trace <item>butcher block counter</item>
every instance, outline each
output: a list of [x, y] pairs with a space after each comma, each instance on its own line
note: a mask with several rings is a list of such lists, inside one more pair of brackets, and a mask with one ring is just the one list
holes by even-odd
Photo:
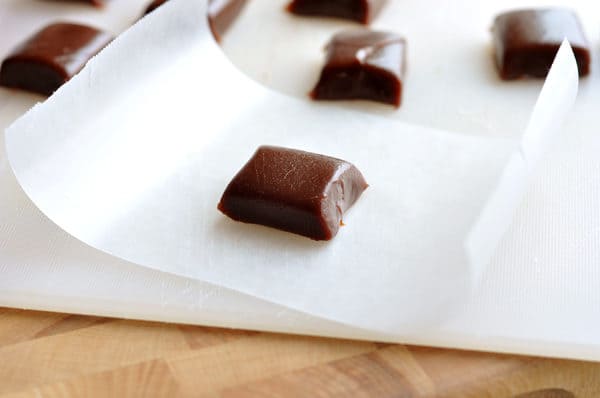
[[596, 397], [600, 394], [600, 363], [505, 355], [398, 345], [308, 337], [114, 319], [0, 308], [0, 398], [27, 397], [263, 397], [502, 397], [537, 398]]

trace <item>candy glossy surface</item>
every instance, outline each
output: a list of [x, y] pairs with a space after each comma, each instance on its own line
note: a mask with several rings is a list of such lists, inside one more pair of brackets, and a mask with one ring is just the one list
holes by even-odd
[[352, 20], [365, 24], [369, 23], [379, 11], [385, 2], [385, 0], [294, 0], [287, 6], [290, 12], [298, 15], [334, 17]]
[[88, 60], [96, 54], [113, 39], [110, 35], [92, 27], [82, 25], [66, 23], [57, 23], [46, 27], [34, 35], [17, 48], [3, 61], [0, 73], [0, 85], [39, 93], [45, 95], [50, 95], [63, 84], [76, 74], [84, 67]]
[[218, 207], [222, 212], [234, 220], [268, 226], [308, 237], [315, 240], [330, 240], [336, 235], [342, 222], [343, 215], [356, 201], [368, 185], [358, 169], [346, 161], [318, 154], [280, 147], [261, 146], [227, 186]]
[[341, 32], [333, 37], [327, 47], [326, 63], [322, 70], [320, 78], [310, 95], [316, 100], [327, 100], [364, 99], [389, 104], [397, 107], [401, 105], [403, 79], [405, 71], [406, 55], [406, 41], [401, 37], [393, 33], [364, 30]]
[[565, 8], [548, 8], [546, 9], [528, 9], [511, 11], [498, 15], [495, 20], [493, 30], [496, 63], [501, 78], [507, 80], [515, 79], [526, 76], [542, 78], [546, 76], [563, 39], [568, 39], [576, 56], [580, 76], [588, 75], [590, 68], [590, 58], [589, 45], [577, 16], [573, 11]]

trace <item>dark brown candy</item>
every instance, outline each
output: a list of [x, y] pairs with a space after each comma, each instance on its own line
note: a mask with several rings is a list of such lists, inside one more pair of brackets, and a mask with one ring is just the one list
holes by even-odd
[[495, 18], [493, 29], [496, 62], [501, 79], [509, 80], [527, 76], [542, 78], [547, 75], [556, 54], [562, 42], [566, 38], [572, 46], [576, 59], [580, 76], [588, 75], [590, 68], [590, 55], [589, 46], [578, 17], [573, 11], [563, 8], [548, 8], [546, 9], [531, 9], [510, 11], [499, 15]]
[[405, 71], [406, 51], [406, 41], [401, 37], [393, 33], [364, 30], [341, 32], [334, 36], [327, 47], [326, 63], [322, 70], [319, 81], [311, 93], [312, 98], [318, 100], [337, 100], [360, 99], [376, 101], [400, 107], [402, 96], [403, 77]]
[[85, 3], [93, 5], [97, 7], [101, 7], [104, 6], [105, 1], [103, 0], [54, 0], [57, 1], [69, 2], [78, 3]]
[[322, 155], [280, 147], [260, 146], [253, 156], [228, 185], [218, 206], [219, 210], [234, 220], [267, 226], [305, 236], [315, 240], [330, 240], [336, 235], [341, 224], [343, 215], [356, 201], [368, 185], [359, 170], [349, 162]]
[[365, 24], [369, 24], [382, 7], [386, 0], [294, 0], [286, 7], [290, 12], [298, 15], [311, 16], [320, 16], [342, 18], [352, 20]]
[[[215, 38], [220, 41], [222, 36], [229, 28], [238, 16], [246, 3], [246, 0], [209, 0], [208, 5], [208, 19], [211, 30]], [[155, 0], [148, 6], [143, 15], [145, 15], [153, 11], [168, 0]]]
[[88, 26], [66, 23], [57, 23], [44, 28], [18, 47], [3, 61], [0, 72], [0, 85], [8, 87], [17, 88], [46, 95], [50, 95], [82, 69], [88, 61], [92, 57], [107, 45], [113, 39], [109, 34]]

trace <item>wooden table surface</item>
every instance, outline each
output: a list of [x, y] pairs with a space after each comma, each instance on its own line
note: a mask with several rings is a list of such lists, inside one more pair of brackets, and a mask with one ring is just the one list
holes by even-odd
[[163, 397], [187, 396], [260, 397], [411, 397], [419, 396], [462, 397], [510, 397], [529, 398], [552, 397], [600, 397], [600, 363], [501, 355], [321, 338], [296, 336], [59, 314], [0, 308], [0, 397]]

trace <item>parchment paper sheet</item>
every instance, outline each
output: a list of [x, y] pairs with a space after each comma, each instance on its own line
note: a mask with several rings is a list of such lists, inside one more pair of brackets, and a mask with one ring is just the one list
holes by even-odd
[[[306, 312], [359, 326], [387, 331], [440, 319], [462, 295], [470, 293], [472, 268], [463, 251], [466, 238], [500, 176], [509, 155], [520, 151], [495, 139], [462, 136], [293, 99], [265, 90], [232, 67], [213, 40], [206, 19], [206, 1], [172, 0], [159, 14], [150, 16], [111, 45], [76, 78], [42, 106], [36, 107], [7, 131], [7, 154], [19, 182], [34, 202], [53, 222], [89, 245], [133, 263], [227, 287]], [[294, 147], [352, 160], [367, 177], [371, 187], [346, 220], [349, 226], [333, 242], [319, 243], [266, 228], [231, 222], [214, 209], [226, 183], [260, 144]], [[552, 112], [541, 116], [559, 125]], [[563, 96], [552, 92], [547, 94], [553, 101]], [[509, 187], [520, 177], [510, 175]], [[555, 106], [568, 108], [562, 100]]]

